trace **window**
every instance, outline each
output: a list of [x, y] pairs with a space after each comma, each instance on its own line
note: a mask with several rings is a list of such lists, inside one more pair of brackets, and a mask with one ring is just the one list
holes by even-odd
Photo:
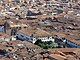
[[26, 37], [27, 40], [30, 40], [28, 39], [30, 38]]
[[23, 37], [25, 36], [21, 35], [19, 36]]
[[25, 26], [24, 28], [26, 28]]
[[19, 27], [19, 30], [21, 30], [21, 27]]

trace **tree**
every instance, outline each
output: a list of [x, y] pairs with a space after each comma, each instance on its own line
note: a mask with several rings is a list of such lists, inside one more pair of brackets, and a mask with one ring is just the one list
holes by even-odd
[[38, 39], [35, 43], [37, 45], [39, 45], [39, 43], [44, 43], [40, 40], [42, 39]]
[[52, 44], [54, 42], [50, 41], [49, 40], [48, 44]]
[[61, 48], [61, 43], [58, 43], [58, 48]]

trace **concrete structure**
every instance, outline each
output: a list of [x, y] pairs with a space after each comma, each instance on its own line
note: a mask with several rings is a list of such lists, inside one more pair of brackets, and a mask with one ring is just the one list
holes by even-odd
[[2, 32], [0, 32], [0, 41], [7, 41], [16, 40], [16, 37], [14, 36], [9, 36], [9, 35]]
[[37, 30], [20, 30], [17, 34], [16, 36], [20, 39], [29, 41], [33, 43], [34, 43], [38, 40], [40, 39], [40, 40], [44, 42], [49, 41], [53, 41], [54, 43], [54, 40], [51, 35], [51, 34], [45, 31], [40, 29], [35, 29]]

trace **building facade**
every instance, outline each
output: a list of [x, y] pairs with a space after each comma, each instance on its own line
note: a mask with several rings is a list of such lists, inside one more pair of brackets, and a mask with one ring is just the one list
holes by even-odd
[[[35, 43], [37, 40], [40, 40], [44, 42], [47, 42], [47, 41], [53, 41], [54, 42], [54, 40], [50, 34], [47, 34], [47, 33], [43, 32], [43, 30], [41, 30], [42, 31], [42, 33], [41, 32], [37, 33], [37, 32], [32, 32], [32, 33], [35, 33], [30, 35], [27, 33], [26, 32], [29, 32], [26, 30], [26, 32], [25, 33], [23, 33], [24, 31], [23, 32], [19, 32], [16, 34], [17, 38], [21, 39], [21, 40], [27, 40], [27, 41], [30, 41], [30, 42]], [[45, 35], [43, 35], [44, 33]], [[31, 33], [31, 32], [30, 32]], [[25, 33], [26, 33], [26, 34]]]

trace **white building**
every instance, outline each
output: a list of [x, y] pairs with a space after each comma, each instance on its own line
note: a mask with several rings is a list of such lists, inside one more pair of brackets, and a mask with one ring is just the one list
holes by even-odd
[[3, 33], [5, 32], [0, 32], [0, 41], [9, 41], [16, 40], [16, 37], [14, 36], [8, 36], [10, 35]]
[[51, 35], [51, 34], [43, 30], [39, 29], [34, 29], [36, 30], [20, 30], [19, 33], [18, 31], [16, 36], [20, 39], [23, 40], [31, 41], [30, 42], [34, 43], [39, 39], [44, 42], [49, 41], [53, 41], [54, 43], [54, 40]]

